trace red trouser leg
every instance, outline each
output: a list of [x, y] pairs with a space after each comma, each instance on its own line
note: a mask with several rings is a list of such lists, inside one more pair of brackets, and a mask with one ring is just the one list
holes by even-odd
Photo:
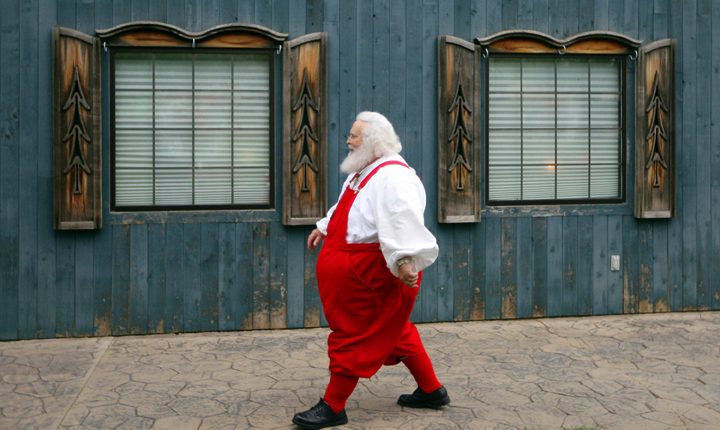
[[402, 361], [409, 370], [413, 376], [421, 390], [427, 393], [430, 393], [440, 388], [442, 385], [437, 379], [431, 362], [426, 352], [421, 354], [405, 358]]
[[350, 376], [335, 372], [331, 372], [330, 382], [327, 388], [323, 399], [332, 409], [336, 414], [345, 408], [345, 403], [354, 390], [358, 382], [359, 377]]

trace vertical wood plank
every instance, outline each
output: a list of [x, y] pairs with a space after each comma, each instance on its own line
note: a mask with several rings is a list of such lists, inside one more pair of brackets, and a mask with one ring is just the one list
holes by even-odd
[[262, 26], [268, 27], [272, 27], [272, 3], [267, 0], [256, 0], [255, 11], [255, 23]]
[[454, 35], [454, 24], [455, 20], [454, 15], [454, 0], [438, 0], [438, 34], [441, 35], [445, 34], [450, 35]]
[[563, 259], [564, 252], [563, 247], [563, 217], [549, 217], [547, 220], [547, 276], [548, 280], [547, 285], [547, 316], [559, 316], [563, 314], [563, 276], [564, 272]]
[[635, 38], [638, 38], [638, 0], [624, 0], [624, 14], [623, 33], [628, 36]]
[[[408, 23], [419, 23], [407, 26], [406, 31], [407, 36], [405, 75], [406, 82], [405, 93], [405, 115], [407, 119], [405, 134], [405, 140], [403, 144], [403, 155], [408, 164], [418, 172], [422, 172], [422, 145], [417, 144], [422, 141], [422, 113], [423, 103], [422, 56], [417, 53], [422, 51], [423, 41], [423, 28], [419, 24], [423, 19], [422, 5], [418, 2], [408, 1], [406, 13]], [[423, 294], [420, 294], [413, 313], [415, 314], [420, 307], [420, 302]], [[429, 185], [426, 181], [423, 185]]]
[[[107, 336], [112, 334], [112, 276], [113, 259], [112, 255], [113, 249], [113, 226], [106, 224], [103, 228], [94, 232], [93, 248], [93, 310], [94, 336]], [[113, 8], [111, 1], [97, 0], [94, 9], [95, 15], [94, 24], [96, 28], [111, 28]], [[109, 153], [109, 115], [105, 114], [102, 119], [103, 153]], [[104, 101], [109, 99], [109, 78], [106, 73], [101, 79], [101, 97]], [[106, 199], [102, 206], [102, 213], [103, 219], [107, 220], [109, 215], [109, 205]], [[109, 196], [109, 181], [102, 181], [102, 196]], [[102, 171], [109, 172], [109, 157], [102, 157]], [[101, 59], [101, 68], [108, 70], [108, 57], [104, 55]]]
[[[692, 186], [696, 185], [695, 165], [697, 161], [697, 135], [696, 131], [697, 119], [696, 89], [697, 81], [697, 46], [696, 35], [697, 25], [696, 4], [695, 0], [687, 0], [683, 2], [682, 39], [682, 45], [677, 46], [677, 51], [682, 58], [677, 61], [682, 63], [683, 74], [681, 84], [682, 90], [682, 104], [678, 104], [679, 113], [683, 116], [678, 115], [678, 122], [682, 123], [682, 129], [677, 130], [678, 141], [685, 142], [681, 146], [682, 150], [677, 155], [682, 157], [678, 161], [678, 176], [682, 178], [682, 186]], [[685, 229], [684, 234], [689, 233]]]
[[519, 318], [528, 318], [533, 316], [533, 291], [534, 287], [533, 283], [534, 269], [533, 242], [533, 219], [528, 217], [517, 218], [517, 284], [517, 311], [516, 316]]
[[221, 18], [223, 22], [225, 21], [225, 17], [221, 17], [220, 14], [219, 5], [220, 7], [219, 0], [204, 0], [201, 5], [202, 9], [202, 29], [207, 29], [215, 26], [221, 24]]
[[74, 337], [75, 331], [75, 232], [71, 231], [60, 233], [58, 230], [56, 238], [57, 242], [56, 268], [56, 291], [55, 304], [57, 307], [55, 337]]
[[470, 41], [472, 40], [471, 31], [471, 0], [456, 0], [454, 8], [454, 36]]
[[341, 68], [341, 47], [339, 42], [340, 36], [340, 0], [327, 0], [324, 9], [324, 21], [323, 28], [328, 34], [327, 60], [328, 68], [328, 106], [327, 113], [328, 123], [327, 168], [327, 184], [328, 208], [332, 206], [342, 184], [340, 177], [341, 172], [338, 168], [340, 155], [346, 152], [341, 150], [342, 144], [346, 139], [342, 139], [340, 131], [350, 127], [350, 125], [345, 126], [341, 121], [340, 105]]
[[130, 226], [130, 302], [129, 306], [130, 312], [130, 334], [142, 334], [147, 333], [148, 299], [148, 228], [146, 224], [135, 224]]
[[223, 331], [228, 330], [236, 330], [238, 321], [235, 312], [235, 304], [239, 299], [240, 294], [236, 280], [236, 261], [235, 256], [236, 244], [235, 223], [219, 223], [218, 241], [219, 251], [218, 264], [218, 328]]
[[563, 38], [564, 33], [563, 24], [563, 0], [548, 0], [548, 8], [549, 12], [548, 17], [548, 26], [549, 34], [554, 37], [559, 38]]
[[[339, 76], [338, 125], [338, 139], [346, 141], [350, 129], [356, 117], [356, 76], [357, 70], [356, 66], [357, 58], [356, 52], [357, 46], [356, 36], [357, 26], [357, 14], [356, 3], [341, 1], [339, 5], [339, 26], [342, 30], [338, 34], [339, 46], [339, 64], [340, 72]], [[335, 204], [345, 177], [337, 168], [337, 189], [329, 188], [329, 207]], [[344, 150], [338, 150], [336, 159], [329, 158], [328, 165], [330, 169], [336, 169], [348, 152]], [[301, 239], [293, 239], [300, 243]]]
[[501, 277], [502, 311], [501, 315], [503, 319], [516, 319], [517, 308], [517, 218], [502, 218], [502, 233]]
[[[238, 13], [237, 2], [234, 0], [220, 0], [218, 8], [219, 10], [219, 15], [222, 23], [238, 23]], [[275, 28], [277, 31], [283, 31], [278, 28]], [[282, 32], [287, 32], [287, 27], [286, 29]], [[285, 4], [287, 4], [287, 0], [285, 0]]]
[[[374, 58], [373, 45], [373, 38], [367, 36], [372, 34], [373, 28], [373, 4], [370, 0], [357, 3], [357, 27], [356, 48], [357, 59], [356, 64], [362, 62], [361, 58]], [[356, 105], [355, 109], [356, 113], [364, 111], [372, 110], [373, 94], [372, 85], [372, 81], [367, 74], [363, 74], [363, 78], [356, 81]]]
[[270, 329], [270, 301], [269, 280], [270, 262], [269, 264], [270, 241], [270, 232], [268, 223], [254, 223], [253, 228], [253, 316], [253, 329]]
[[637, 0], [638, 22], [638, 37], [646, 43], [658, 39], [653, 39], [654, 0]]
[[544, 317], [547, 313], [548, 285], [548, 225], [547, 218], [533, 218], [533, 280], [532, 303], [532, 317]]
[[470, 319], [472, 301], [471, 268], [471, 253], [472, 245], [471, 241], [472, 233], [471, 224], [459, 224], [454, 226], [453, 255], [453, 282], [454, 290], [453, 294], [454, 306], [454, 320], [459, 321], [466, 321]]
[[518, 25], [518, 0], [502, 0], [501, 12], [502, 16], [502, 30], [515, 29]]
[[[130, 320], [129, 321], [130, 265], [130, 226], [124, 225], [114, 225], [113, 230], [112, 283], [112, 335], [124, 335], [129, 334]], [[61, 249], [58, 245], [58, 255], [61, 255]]]
[[451, 321], [453, 318], [454, 293], [455, 289], [453, 271], [453, 256], [454, 252], [453, 235], [453, 225], [439, 225], [436, 234], [438, 244], [440, 251], [439, 255], [434, 265], [437, 271], [437, 321]]
[[533, 0], [520, 0], [518, 4], [518, 17], [517, 28], [522, 29], [533, 29]]
[[304, 325], [304, 255], [305, 241], [304, 230], [300, 228], [293, 228], [288, 230], [288, 249], [287, 247], [288, 259], [287, 300], [287, 322], [288, 328], [302, 328]]
[[93, 303], [94, 259], [93, 255], [94, 251], [94, 231], [80, 231], [76, 232], [75, 245], [75, 277], [74, 281], [75, 285], [75, 319], [74, 324], [76, 336], [84, 337], [93, 335], [94, 331], [94, 322]]
[[[439, 28], [439, 6], [437, 0], [423, 2], [422, 25], [422, 112], [420, 120], [422, 124], [422, 162], [420, 174], [424, 184], [437, 184], [437, 179], [437, 123], [436, 119], [437, 111], [437, 39]], [[438, 267], [440, 260], [433, 264], [423, 272], [423, 281], [420, 293], [422, 297], [422, 315], [423, 321], [438, 321]], [[451, 249], [442, 249], [451, 241], [446, 241], [439, 237], [437, 218], [437, 194], [430, 192], [427, 196], [427, 200], [425, 216], [425, 224], [438, 239], [441, 254], [437, 260], [443, 259], [443, 253]]]
[[639, 267], [640, 263], [638, 254], [639, 248], [638, 225], [636, 219], [631, 216], [623, 216], [622, 244], [623, 248], [623, 259], [622, 263], [623, 277], [623, 313], [638, 313], [638, 293], [640, 281]]
[[682, 241], [683, 253], [682, 263], [683, 273], [683, 295], [682, 310], [697, 310], [697, 229], [696, 186], [683, 186], [683, 217], [682, 221], [683, 227]]
[[[720, 142], [720, 97], [712, 97], [712, 104], [712, 133], [711, 141], [715, 143], [716, 150], [711, 160], [712, 224], [712, 255], [715, 262], [720, 261], [720, 153], [717, 149], [717, 142]], [[720, 2], [712, 2], [711, 18], [713, 23], [711, 32], [712, 42], [712, 52], [711, 69], [713, 94], [717, 94], [720, 89]], [[712, 305], [713, 310], [720, 310], [720, 264], [714, 264], [714, 271], [711, 276], [714, 285], [711, 289], [713, 298]]]
[[38, 146], [38, 122], [38, 6], [38, 0], [33, 0], [22, 3], [20, 10], [20, 20], [22, 24], [19, 34], [20, 45], [19, 50], [20, 62], [23, 66], [23, 79], [30, 83], [19, 88], [19, 99], [23, 101], [19, 107], [19, 172], [26, 172], [19, 184], [19, 195], [23, 196], [19, 206], [19, 258], [18, 337], [22, 339], [35, 338], [37, 329], [38, 275]]
[[549, 33], [549, 19], [548, 0], [536, 0], [534, 4], [533, 13], [533, 29], [547, 34]]
[[[712, 303], [712, 278], [713, 270], [712, 235], [712, 194], [711, 185], [712, 177], [711, 156], [713, 149], [711, 125], [712, 117], [712, 99], [717, 98], [720, 93], [706, 90], [712, 87], [712, 38], [707, 36], [712, 34], [711, 5], [710, 0], [697, 0], [697, 26], [696, 30], [697, 56], [696, 60], [697, 86], [703, 90], [697, 91], [696, 101], [697, 105], [695, 126], [697, 134], [695, 171], [697, 188], [697, 256], [698, 261], [697, 280], [697, 305], [699, 310], [710, 310]], [[716, 153], [720, 151], [717, 147], [720, 143], [715, 141]], [[715, 264], [720, 263], [715, 259]]]
[[684, 15], [681, 1], [673, 1], [669, 3], [668, 20], [668, 36], [677, 40], [677, 52], [681, 53], [676, 62], [676, 110], [677, 114], [676, 127], [676, 173], [678, 180], [676, 187], [676, 205], [675, 218], [669, 221], [668, 234], [668, 260], [675, 264], [669, 264], [668, 273], [669, 299], [669, 306], [671, 311], [678, 311], [682, 309], [683, 279], [683, 269], [682, 265], [683, 259], [683, 221], [684, 217], [683, 202], [684, 198], [682, 186], [684, 182], [683, 165], [683, 114], [684, 108], [683, 59], [684, 54], [683, 41], [683, 27]]
[[196, 332], [201, 330], [201, 311], [200, 307], [202, 296], [201, 290], [202, 276], [201, 258], [202, 246], [202, 224], [193, 224], [183, 224], [184, 231], [183, 236], [184, 245], [183, 248], [183, 268], [184, 272], [183, 281], [183, 331], [188, 332]]
[[499, 319], [502, 315], [502, 290], [501, 286], [502, 256], [503, 252], [502, 247], [502, 220], [499, 218], [486, 219], [482, 222], [487, 222], [486, 229], [486, 250], [485, 254], [486, 270], [486, 296], [485, 319]]
[[580, 0], [578, 4], [578, 32], [582, 32], [594, 30], [594, 23], [593, 19], [594, 7], [594, 0]]
[[391, 64], [391, 60], [389, 56], [389, 5], [388, 0], [373, 0], [373, 29], [372, 38], [373, 42], [372, 61], [372, 82], [373, 90], [372, 94], [373, 104], [373, 110], [387, 115], [389, 107], [389, 95], [390, 91], [389, 70], [389, 64]]
[[287, 244], [287, 232], [288, 228], [279, 223], [272, 223], [270, 226], [270, 299], [270, 327], [276, 329], [287, 328], [287, 279], [288, 267]]
[[166, 296], [166, 235], [165, 224], [148, 224], [148, 309], [147, 324], [149, 333], [165, 333], [164, 310], [167, 304], [165, 300]]
[[608, 8], [608, 30], [611, 31], [622, 33], [624, 32], [624, 6], [617, 2], [612, 2], [612, 3], [608, 0], [609, 5]]
[[131, 13], [132, 21], [147, 21], [149, 17], [149, 0], [131, 0]]
[[669, 220], [658, 220], [653, 226], [653, 282], [651, 296], [651, 300], [654, 312], [666, 312], [669, 310], [668, 305], [668, 228]]
[[578, 217], [578, 243], [577, 247], [578, 251], [576, 264], [577, 306], [576, 315], [593, 315], [593, 284], [592, 280], [593, 270], [593, 217], [588, 216]]
[[604, 315], [608, 314], [608, 270], [610, 263], [608, 255], [608, 217], [603, 215], [596, 215], [593, 217], [592, 230], [593, 249], [592, 254], [592, 303], [593, 315]]
[[[112, 5], [113, 7], [113, 26], [132, 21], [132, 5], [130, 0], [114, 0]], [[181, 29], [185, 24], [184, 22], [180, 24]]]
[[216, 223], [202, 223], [201, 232], [201, 277], [199, 287], [201, 292], [200, 313], [200, 329], [203, 331], [213, 331], [219, 329], [219, 305], [218, 298], [219, 294], [218, 290], [219, 286], [219, 225]]
[[[255, 23], [255, 1], [251, 0], [237, 0], [238, 10], [238, 22], [243, 23]], [[301, 9], [297, 12], [302, 13], [303, 31], [304, 29], [304, 17], [305, 15], [304, 2], [303, 0]], [[297, 34], [293, 34], [289, 37], [296, 37], [305, 33], [302, 32]], [[298, 17], [298, 15], [291, 14], [291, 16]]]
[[249, 223], [239, 223], [235, 224], [236, 237], [235, 242], [236, 276], [237, 284], [236, 288], [237, 294], [237, 300], [232, 302], [233, 310], [236, 317], [236, 329], [241, 330], [251, 330], [253, 326], [254, 267], [254, 252], [248, 252], [254, 250], [253, 229], [253, 224]]
[[652, 260], [653, 256], [653, 225], [652, 221], [646, 220], [638, 220], [638, 231], [639, 243], [638, 254], [640, 274], [640, 280], [638, 292], [638, 311], [642, 313], [653, 312], [652, 294], [653, 284], [653, 264]]
[[[58, 26], [74, 29], [76, 28], [76, 0], [58, 0], [57, 14], [57, 18]], [[129, 8], [129, 2], [128, 5]]]
[[564, 0], [562, 8], [563, 10], [563, 37], [568, 37], [578, 33], [578, 7], [579, 3], [578, 0]]
[[306, 7], [306, 30], [307, 34], [322, 31], [324, 18], [324, 4], [323, 0], [307, 0]]
[[668, 26], [669, 4], [669, 0], [654, 0], [653, 21], [653, 40], [660, 40], [668, 37]]
[[167, 0], [167, 23], [177, 26], [181, 28], [185, 25], [185, 11], [184, 0]]
[[607, 31], [609, 28], [609, 0], [594, 0], [594, 12], [593, 16], [594, 24], [594, 30], [603, 30]]
[[[487, 31], [487, 23], [486, 18], [487, 4], [487, 0], [471, 0], [470, 10], [471, 20], [471, 39], [479, 37], [484, 37], [489, 34]], [[409, 15], [408, 20], [409, 23], [414, 22]]]
[[628, 263], [623, 253], [623, 216], [608, 216], [608, 255], [610, 259], [612, 255], [620, 255], [620, 271], [607, 271], [608, 276], [607, 299], [607, 314], [622, 314], [624, 309], [624, 285], [623, 280], [624, 268]]
[[167, 0], [153, 0], [149, 5], [149, 20], [153, 21], [166, 23], [168, 19], [167, 6]]
[[[319, 246], [312, 250], [305, 248], [304, 273], [304, 322], [304, 327], [319, 327], [321, 323], [321, 317], [322, 309], [315, 270], [315, 265], [322, 246]], [[314, 227], [306, 227], [304, 230], [304, 236], [308, 237]]]
[[565, 216], [563, 219], [563, 243], [562, 296], [562, 316], [577, 315], [578, 294], [577, 291], [577, 271], [578, 249], [578, 217], [574, 216]]
[[470, 320], [481, 320], [485, 319], [486, 278], [486, 222], [481, 223], [476, 223], [472, 225], [472, 251], [470, 261], [471, 262], [472, 278], [471, 286], [472, 290]]
[[[406, 52], [406, 0], [391, 0], [389, 6], [389, 57], [386, 64], [389, 69], [389, 86], [392, 90], [389, 95], [387, 116], [403, 144], [412, 143], [406, 139], [406, 118], [407, 114], [406, 105], [406, 69], [407, 65]], [[403, 156], [407, 153], [407, 145], [403, 145]]]
[[[290, 25], [290, 39], [295, 38], [306, 34], [306, 0], [289, 0], [289, 15], [291, 18], [289, 23]], [[243, 0], [241, 0], [240, 7], [240, 15], [243, 16], [242, 5]], [[253, 15], [254, 17], [254, 5], [253, 7]]]
[[488, 0], [486, 7], [486, 22], [487, 34], [489, 35], [493, 34], [502, 30], [503, 23], [502, 18], [502, 2], [498, 0]]
[[202, 7], [203, 0], [185, 0], [185, 30], [190, 31], [202, 31], [203, 22], [202, 13], [203, 12]]
[[166, 281], [164, 320], [164, 331], [168, 333], [171, 332], [175, 333], [183, 331], [185, 326], [184, 304], [185, 300], [184, 251], [185, 244], [183, 224], [172, 223], [167, 225], [166, 230], [166, 251], [165, 268], [167, 276]]
[[0, 270], [3, 274], [0, 278], [0, 340], [9, 340], [16, 339], [18, 335], [19, 265], [19, 155], [19, 128], [18, 117], [20, 106], [19, 98], [20, 66], [19, 36], [20, 8], [18, 1], [3, 2], [3, 12], [0, 16], [0, 27], [1, 31], [0, 48], [2, 55], [0, 59], [0, 130], [2, 130], [0, 150], [0, 244]]

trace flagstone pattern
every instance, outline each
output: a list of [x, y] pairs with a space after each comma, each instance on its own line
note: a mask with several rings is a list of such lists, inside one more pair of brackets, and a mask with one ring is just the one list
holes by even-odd
[[[687, 429], [716, 429], [720, 420], [720, 312], [687, 313], [431, 324], [417, 326], [440, 377], [451, 395], [452, 405], [439, 410], [413, 410], [396, 405], [398, 395], [414, 391], [415, 383], [403, 365], [384, 368], [370, 380], [362, 380], [347, 403], [348, 429], [520, 429], [530, 428]], [[317, 403], [329, 379], [326, 341], [328, 329], [161, 335], [92, 339], [67, 339], [0, 343], [0, 428], [17, 429], [246, 429], [296, 428], [289, 424], [293, 414]]]

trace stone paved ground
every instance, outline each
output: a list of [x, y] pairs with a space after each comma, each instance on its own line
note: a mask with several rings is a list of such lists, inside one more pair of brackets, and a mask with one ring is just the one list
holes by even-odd
[[[453, 404], [439, 411], [403, 409], [394, 402], [398, 396], [416, 388], [404, 366], [384, 367], [374, 378], [361, 382], [346, 406], [350, 421], [346, 429], [494, 429], [523, 428], [700, 429], [720, 429], [720, 313], [689, 313], [420, 325], [419, 329], [439, 376], [450, 392]], [[326, 346], [327, 329], [144, 336], [113, 338], [29, 341], [0, 343], [0, 429], [223, 429], [290, 428], [291, 415], [316, 403], [328, 381]]]

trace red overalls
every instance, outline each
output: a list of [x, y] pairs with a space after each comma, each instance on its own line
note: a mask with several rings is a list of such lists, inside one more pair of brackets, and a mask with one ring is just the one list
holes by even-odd
[[[419, 288], [406, 286], [390, 272], [378, 243], [348, 244], [346, 240], [347, 232], [348, 214], [358, 193], [377, 172], [382, 167], [393, 164], [406, 165], [397, 161], [390, 161], [377, 166], [362, 182], [357, 191], [346, 188], [329, 222], [326, 237], [317, 261], [316, 270], [320, 296], [326, 318], [332, 331], [328, 340], [329, 370], [351, 376], [369, 378], [376, 373], [381, 366], [397, 364], [400, 358], [424, 353], [424, 348], [416, 328], [408, 319], [412, 310]], [[418, 278], [419, 285], [422, 274]]]

